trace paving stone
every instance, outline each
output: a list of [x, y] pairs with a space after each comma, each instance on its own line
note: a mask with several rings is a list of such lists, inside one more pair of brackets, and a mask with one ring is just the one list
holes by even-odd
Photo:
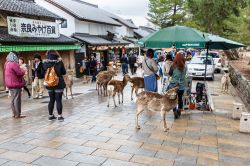
[[216, 147], [205, 146], [199, 145], [199, 152], [205, 152], [218, 153], [218, 148]]
[[131, 136], [127, 135], [120, 134], [116, 134], [109, 132], [103, 132], [99, 134], [99, 136], [110, 137], [110, 138], [123, 139], [127, 139]]
[[54, 149], [41, 147], [38, 147], [34, 149], [29, 152], [30, 153], [40, 155], [51, 157], [58, 158], [62, 158], [68, 154], [70, 152], [66, 151], [58, 150]]
[[34, 166], [36, 165], [24, 163], [22, 162], [14, 161], [10, 161], [0, 166]]
[[250, 160], [246, 160], [242, 158], [236, 157], [228, 156], [221, 154], [219, 154], [219, 161], [221, 162], [230, 163], [234, 165], [247, 165], [248, 162], [248, 166], [250, 161]]
[[6, 159], [9, 160], [22, 161], [20, 162], [30, 163], [35, 160], [39, 158], [40, 156], [38, 155], [25, 153], [21, 152], [12, 151], [8, 151], [2, 154], [0, 154], [0, 158]]
[[56, 136], [52, 134], [48, 134], [40, 133], [31, 132], [31, 133], [26, 134], [24, 137], [36, 139], [46, 140], [50, 140], [56, 137]]
[[67, 143], [72, 144], [81, 145], [87, 142], [87, 140], [73, 138], [67, 137], [63, 137], [59, 136], [61, 137], [57, 137], [51, 140], [52, 141], [58, 142], [61, 143]]
[[92, 147], [97, 148], [108, 150], [113, 150], [115, 151], [121, 146], [119, 145], [114, 144], [110, 143], [106, 143], [94, 141], [89, 141], [85, 143], [84, 146]]
[[43, 140], [37, 139], [33, 139], [35, 140], [32, 140], [28, 142], [27, 143], [27, 144], [31, 144], [32, 145], [45, 147], [52, 148], [56, 148], [62, 145], [63, 143], [62, 142], [50, 141]]
[[202, 158], [198, 158], [197, 161], [197, 165], [200, 166], [211, 166], [209, 165], [214, 166], [219, 166], [219, 162], [216, 160]]
[[172, 160], [173, 161], [176, 157], [177, 155], [178, 154], [165, 151], [158, 151], [155, 156], [157, 158], [165, 159]]
[[92, 141], [107, 142], [110, 138], [111, 137], [107, 137], [99, 136], [98, 134], [98, 136], [87, 134], [82, 134], [80, 135], [75, 138], [80, 139], [91, 141]]
[[30, 151], [30, 150], [35, 148], [36, 146], [24, 144], [17, 143], [11, 142], [5, 142], [7, 143], [0, 144], [0, 148], [10, 150], [21, 152], [26, 152]]
[[8, 160], [2, 159], [0, 159], [0, 165], [4, 164], [4, 163], [8, 162]]
[[171, 165], [169, 166], [173, 165], [173, 161], [168, 160], [164, 159], [165, 160], [161, 159], [150, 157], [138, 155], [134, 155], [132, 159], [129, 161], [133, 162], [145, 164], [151, 166], [160, 166], [167, 165], [165, 166]]
[[118, 160], [113, 159], [109, 159], [103, 164], [101, 165], [104, 166], [147, 166], [143, 164], [129, 162]]
[[143, 155], [153, 157], [156, 153], [156, 151], [149, 150], [141, 148], [138, 148], [126, 146], [122, 146], [117, 150], [120, 152], [128, 153], [132, 154]]
[[133, 154], [126, 153], [114, 151], [109, 150], [97, 149], [99, 150], [95, 151], [92, 155], [103, 157], [116, 159], [121, 160], [128, 161], [132, 158]]
[[96, 150], [96, 148], [84, 146], [82, 146], [71, 144], [64, 144], [58, 148], [60, 150], [73, 152], [77, 152], [86, 154], [90, 154]]
[[177, 166], [182, 165], [196, 165], [196, 157], [186, 156], [182, 155], [178, 155], [175, 159], [174, 161], [174, 165], [179, 165]]
[[198, 151], [199, 147], [198, 145], [188, 144], [184, 143], [180, 145], [180, 148], [183, 149], [190, 149], [196, 151]]
[[106, 159], [107, 158], [95, 156], [82, 154], [80, 153], [72, 153], [68, 154], [68, 155], [64, 157], [64, 159], [74, 161], [83, 163], [88, 164], [97, 165], [101, 165]]
[[66, 160], [60, 159], [49, 157], [42, 157], [40, 158], [33, 163], [33, 164], [43, 166], [49, 166], [47, 165], [56, 166], [75, 166], [79, 163], [77, 162], [75, 162]]
[[27, 142], [32, 140], [34, 138], [30, 138], [21, 137], [13, 139], [9, 142], [13, 142], [22, 144], [27, 143]]
[[139, 148], [143, 143], [142, 142], [138, 142], [129, 140], [115, 139], [114, 138], [110, 139], [107, 143], [109, 143], [119, 145], [123, 145], [137, 147]]

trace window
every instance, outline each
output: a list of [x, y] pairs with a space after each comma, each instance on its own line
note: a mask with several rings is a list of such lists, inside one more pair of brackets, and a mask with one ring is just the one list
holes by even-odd
[[61, 28], [67, 28], [67, 20], [63, 20], [63, 22], [61, 24]]

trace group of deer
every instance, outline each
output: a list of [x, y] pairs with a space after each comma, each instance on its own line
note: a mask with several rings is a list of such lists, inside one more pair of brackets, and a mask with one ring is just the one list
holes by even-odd
[[123, 102], [123, 91], [128, 82], [132, 83], [131, 84], [131, 100], [133, 100], [133, 96], [134, 90], [137, 96], [138, 94], [138, 90], [144, 88], [144, 79], [141, 77], [131, 77], [128, 75], [124, 75], [123, 79], [121, 80], [122, 81], [113, 79], [116, 75], [117, 77], [117, 71], [111, 70], [107, 71], [103, 71], [99, 73], [96, 77], [97, 81], [96, 82], [96, 88], [98, 92], [98, 96], [100, 94], [104, 94], [104, 96], [108, 96], [108, 108], [109, 106], [109, 102], [111, 97], [112, 97], [114, 102], [114, 106], [117, 107], [115, 100], [115, 96], [117, 95], [118, 96], [119, 104], [121, 103], [120, 100], [120, 94], [122, 97], [122, 104]]

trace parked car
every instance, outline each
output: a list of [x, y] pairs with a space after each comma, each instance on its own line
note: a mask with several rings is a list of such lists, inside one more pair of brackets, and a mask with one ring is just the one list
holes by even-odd
[[[203, 78], [205, 76], [205, 72], [206, 56], [194, 56], [191, 61], [187, 64], [188, 72], [188, 76], [196, 78]], [[212, 79], [210, 80], [214, 80], [215, 65], [214, 64], [213, 58], [209, 56], [207, 62], [207, 68], [206, 77]]]
[[[220, 72], [222, 68], [222, 61], [219, 55], [219, 52], [213, 51], [209, 51], [209, 56], [211, 56], [213, 58], [215, 66], [215, 69], [216, 73], [220, 73]], [[206, 51], [202, 51], [201, 54], [201, 56], [206, 56]]]

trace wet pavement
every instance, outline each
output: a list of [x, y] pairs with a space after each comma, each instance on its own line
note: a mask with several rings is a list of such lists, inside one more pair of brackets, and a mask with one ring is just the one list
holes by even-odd
[[0, 98], [0, 165], [9, 166], [19, 166], [38, 165], [45, 166], [49, 165], [58, 166], [72, 166], [76, 165], [81, 166], [101, 165], [108, 166], [139, 166], [148, 165], [152, 166], [185, 165], [202, 165], [206, 166], [223, 165], [249, 165], [250, 161], [250, 135], [239, 133], [239, 121], [230, 119], [222, 114], [218, 114], [209, 112], [191, 111], [184, 112], [180, 119], [174, 120], [172, 111], [167, 116], [167, 124], [170, 129], [167, 133], [163, 131], [161, 118], [159, 114], [150, 112], [144, 112], [140, 117], [141, 130], [135, 129], [135, 102], [130, 101], [130, 87], [126, 86], [125, 93], [124, 103], [113, 109], [111, 101], [111, 107], [107, 109], [107, 98], [102, 97], [97, 95], [94, 84], [83, 85], [77, 84], [74, 89], [74, 93], [79, 94], [72, 100], [64, 100], [64, 112], [65, 122], [47, 122], [47, 107], [48, 97], [41, 100], [30, 100], [24, 97], [23, 107], [24, 113], [27, 117], [23, 119], [14, 119], [10, 118], [10, 109], [6, 103], [9, 99], [5, 98]]

